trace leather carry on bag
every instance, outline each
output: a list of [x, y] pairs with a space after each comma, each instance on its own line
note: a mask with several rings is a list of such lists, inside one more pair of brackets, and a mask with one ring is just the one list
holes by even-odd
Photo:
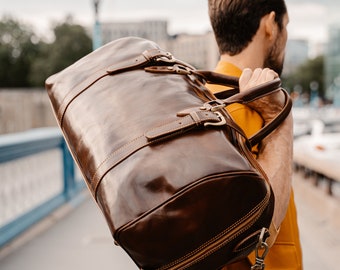
[[[290, 112], [291, 102], [286, 92], [280, 88], [279, 78], [242, 94], [235, 91], [225, 91], [234, 95], [219, 100], [206, 89], [206, 82], [231, 86], [237, 90], [238, 79], [206, 71], [200, 71], [177, 59], [150, 40], [131, 37], [114, 41], [96, 50], [62, 71], [46, 79], [46, 87], [56, 118], [71, 152], [83, 175], [85, 181], [94, 198], [105, 217], [116, 244], [124, 249], [140, 269], [187, 269], [212, 270], [242, 259], [257, 247], [264, 248], [273, 213], [274, 199], [269, 180], [249, 150], [277, 127]], [[234, 122], [224, 107], [236, 102], [245, 104], [280, 89], [286, 96], [286, 105], [274, 120], [248, 140], [243, 132]]]

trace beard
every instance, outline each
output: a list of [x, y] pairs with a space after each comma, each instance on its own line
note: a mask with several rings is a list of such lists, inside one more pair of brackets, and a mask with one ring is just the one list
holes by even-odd
[[265, 58], [264, 65], [265, 68], [269, 68], [273, 70], [280, 76], [281, 76], [283, 70], [284, 62], [284, 56], [281, 58], [280, 59], [281, 51], [278, 45], [279, 41], [278, 39], [269, 51], [267, 57]]

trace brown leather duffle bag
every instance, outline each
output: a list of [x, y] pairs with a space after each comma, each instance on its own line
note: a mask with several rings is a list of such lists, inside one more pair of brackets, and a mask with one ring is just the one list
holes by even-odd
[[[243, 258], [266, 240], [273, 213], [274, 198], [269, 181], [250, 151], [251, 147], [259, 142], [279, 125], [289, 113], [291, 102], [286, 93], [286, 104], [281, 114], [258, 133], [248, 140], [226, 111], [225, 106], [236, 102], [245, 104], [281, 88], [279, 79], [242, 94], [237, 92], [238, 79], [206, 71], [200, 71], [177, 59], [153, 42], [139, 38], [130, 37], [114, 41], [96, 50], [62, 71], [46, 79], [46, 86], [56, 118], [71, 152], [83, 175], [88, 187], [105, 217], [116, 244], [122, 247], [140, 269], [186, 269], [213, 270]], [[207, 90], [205, 83], [213, 83], [231, 86], [234, 90], [225, 91], [232, 96], [218, 99]]]

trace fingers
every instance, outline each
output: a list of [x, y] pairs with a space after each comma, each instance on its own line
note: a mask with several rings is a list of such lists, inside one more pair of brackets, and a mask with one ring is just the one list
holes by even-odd
[[266, 71], [266, 75], [265, 82], [270, 81], [274, 79], [279, 77], [277, 73], [274, 71], [270, 69], [269, 68], [267, 73]]
[[[247, 68], [245, 69], [244, 69], [239, 79], [240, 92], [242, 87], [243, 88], [245, 88], [248, 84], [248, 83], [251, 78], [253, 73], [251, 69]], [[243, 90], [245, 89], [242, 89]]]
[[251, 88], [264, 83], [272, 80], [278, 77], [278, 74], [274, 71], [268, 68], [263, 69], [259, 68], [257, 68], [253, 71], [250, 70], [252, 69], [247, 68], [245, 69], [244, 69], [239, 80], [240, 92], [245, 91]]
[[248, 83], [249, 85], [253, 86], [263, 82], [264, 77], [265, 77], [267, 72], [264, 72], [266, 71], [259, 68], [256, 68], [253, 72], [251, 77]]

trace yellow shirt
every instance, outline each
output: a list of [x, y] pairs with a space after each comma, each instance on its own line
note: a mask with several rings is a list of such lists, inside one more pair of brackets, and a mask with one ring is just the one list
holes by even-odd
[[[302, 253], [299, 236], [297, 220], [297, 216], [293, 192], [292, 191], [289, 203], [286, 216], [281, 225], [280, 231], [275, 243], [271, 248], [265, 260], [266, 270], [302, 270]], [[244, 130], [245, 134], [249, 137], [261, 128], [263, 124], [263, 121], [259, 114], [243, 104], [232, 104], [227, 107], [228, 112], [230, 113], [238, 125]], [[220, 61], [216, 67], [215, 72], [239, 77], [242, 72], [239, 68], [228, 62]], [[207, 85], [208, 89], [214, 93], [226, 90], [226, 86], [214, 85]], [[249, 257], [250, 261], [254, 264], [255, 258], [253, 252]], [[229, 269], [228, 267], [223, 269]], [[232, 269], [237, 269], [235, 268], [229, 268]]]

